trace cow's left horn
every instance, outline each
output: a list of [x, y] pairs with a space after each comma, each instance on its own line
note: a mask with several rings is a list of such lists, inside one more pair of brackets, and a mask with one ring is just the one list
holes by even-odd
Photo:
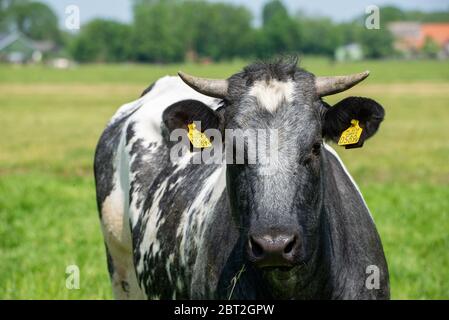
[[315, 81], [316, 91], [317, 89], [317, 94], [321, 97], [338, 93], [346, 90], [352, 87], [367, 78], [369, 74], [369, 71], [365, 71], [360, 73], [350, 75], [338, 76], [320, 77], [316, 77]]
[[227, 95], [228, 87], [228, 81], [221, 79], [210, 79], [197, 77], [189, 75], [180, 71], [178, 74], [183, 81], [192, 88], [197, 91], [205, 95], [213, 97], [223, 99]]

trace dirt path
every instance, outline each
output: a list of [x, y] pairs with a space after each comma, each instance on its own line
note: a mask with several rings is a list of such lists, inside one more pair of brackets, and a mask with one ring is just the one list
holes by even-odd
[[[114, 92], [114, 94], [129, 94], [138, 98], [145, 88], [144, 84], [60, 84], [47, 83], [45, 84], [0, 84], [0, 94], [5, 95], [50, 95], [63, 92], [69, 95], [102, 95]], [[362, 84], [352, 89], [350, 93], [367, 95], [374, 94], [379, 94], [400, 95], [409, 94], [421, 96], [449, 96], [449, 83], [413, 82], [415, 83], [368, 84]]]

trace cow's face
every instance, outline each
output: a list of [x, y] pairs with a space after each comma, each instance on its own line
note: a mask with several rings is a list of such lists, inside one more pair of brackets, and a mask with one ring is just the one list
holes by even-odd
[[[235, 157], [227, 166], [227, 188], [231, 210], [242, 231], [248, 260], [264, 270], [289, 270], [293, 268], [300, 270], [300, 265], [306, 265], [316, 250], [319, 237], [320, 217], [322, 212], [324, 184], [323, 139], [337, 140], [343, 131], [349, 127], [352, 119], [357, 119], [364, 130], [358, 146], [375, 133], [384, 115], [383, 108], [372, 100], [365, 98], [348, 98], [331, 107], [321, 100], [322, 96], [345, 90], [364, 79], [368, 73], [335, 78], [317, 78], [312, 74], [297, 68], [295, 63], [255, 64], [226, 80], [206, 80], [180, 74], [184, 81], [199, 92], [224, 99], [224, 107], [217, 112], [207, 108], [192, 111], [199, 120], [211, 127], [219, 128], [224, 133], [225, 129], [231, 129], [241, 133], [264, 130], [268, 136], [276, 134], [277, 145], [268, 152], [270, 165], [254, 162], [235, 163]], [[230, 139], [225, 139], [225, 149], [235, 148]], [[249, 144], [245, 144], [245, 159], [249, 158]], [[275, 160], [271, 159], [273, 149], [276, 153]], [[185, 108], [184, 113], [190, 112]]]
[[[236, 132], [258, 132], [261, 128], [266, 134], [266, 145], [257, 145], [257, 154], [265, 152], [268, 164], [262, 162], [239, 164], [227, 164], [227, 188], [232, 212], [245, 231], [247, 258], [261, 268], [278, 268], [287, 269], [307, 261], [313, 251], [312, 236], [317, 234], [321, 202], [321, 165], [322, 129], [320, 102], [316, 95], [313, 75], [306, 72], [297, 70], [296, 66], [274, 65], [272, 70], [263, 66], [257, 65], [229, 79], [228, 103], [225, 107], [225, 128], [232, 129]], [[248, 159], [251, 146], [246, 144], [246, 159]], [[231, 140], [226, 139], [226, 148], [230, 148]], [[274, 140], [269, 139], [274, 135]], [[275, 145], [270, 145], [273, 140]]]

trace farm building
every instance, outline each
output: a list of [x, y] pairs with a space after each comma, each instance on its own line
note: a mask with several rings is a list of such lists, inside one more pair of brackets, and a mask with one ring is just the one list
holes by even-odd
[[0, 34], [0, 62], [17, 63], [40, 62], [44, 54], [56, 49], [54, 43], [50, 41], [34, 41], [19, 32], [14, 32], [7, 34]]
[[423, 24], [416, 22], [396, 22], [389, 24], [388, 28], [395, 38], [395, 44], [394, 42], [395, 49], [403, 53], [407, 56], [414, 56], [423, 50], [424, 47], [430, 43], [436, 47], [438, 57], [443, 58], [449, 58], [449, 23], [423, 23]]
[[363, 59], [364, 57], [363, 51], [361, 45], [357, 43], [352, 43], [336, 48], [336, 49], [334, 53], [334, 57], [336, 61], [358, 61]]

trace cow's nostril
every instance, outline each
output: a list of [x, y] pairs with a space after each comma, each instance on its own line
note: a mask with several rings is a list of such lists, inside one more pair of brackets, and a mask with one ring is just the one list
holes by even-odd
[[261, 245], [254, 240], [253, 237], [250, 237], [250, 246], [252, 253], [254, 256], [254, 257], [258, 258], [264, 255], [264, 250]]
[[296, 236], [293, 237], [293, 238], [289, 240], [289, 241], [286, 245], [284, 249], [284, 254], [288, 254], [292, 252], [296, 241]]
[[250, 235], [248, 241], [247, 252], [250, 260], [260, 267], [276, 267], [291, 266], [295, 264], [299, 253], [299, 239], [297, 235], [290, 235], [280, 234], [274, 235], [266, 234], [264, 235]]

